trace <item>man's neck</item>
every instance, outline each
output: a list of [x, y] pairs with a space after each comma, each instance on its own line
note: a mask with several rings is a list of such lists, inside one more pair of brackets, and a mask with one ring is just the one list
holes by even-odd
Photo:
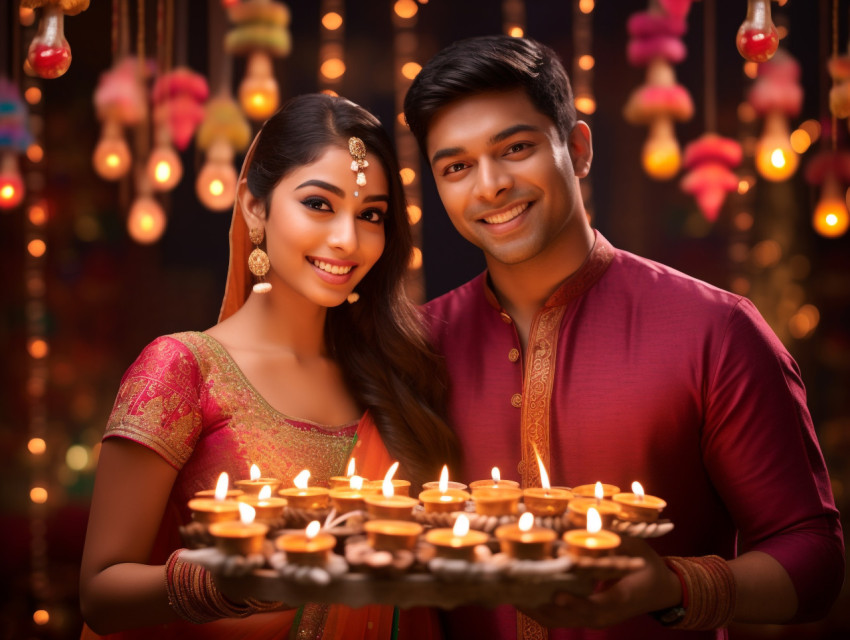
[[491, 284], [500, 303], [514, 321], [523, 349], [527, 346], [531, 324], [536, 313], [559, 287], [583, 265], [593, 247], [595, 236], [593, 229], [586, 225], [581, 233], [575, 234], [560, 245], [556, 251], [550, 251], [531, 260], [516, 264], [504, 264], [488, 258], [487, 262]]

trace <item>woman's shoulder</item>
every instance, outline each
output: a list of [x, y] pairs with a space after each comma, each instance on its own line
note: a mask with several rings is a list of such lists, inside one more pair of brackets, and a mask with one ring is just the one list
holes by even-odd
[[141, 376], [148, 377], [160, 377], [180, 372], [185, 375], [192, 376], [202, 367], [203, 361], [209, 357], [205, 352], [210, 351], [212, 339], [200, 332], [189, 331], [159, 336], [146, 345], [126, 373], [124, 378]]

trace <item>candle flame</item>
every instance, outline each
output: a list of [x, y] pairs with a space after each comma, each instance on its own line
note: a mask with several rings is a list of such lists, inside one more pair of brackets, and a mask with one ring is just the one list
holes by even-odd
[[445, 493], [448, 488], [448, 470], [447, 465], [444, 465], [441, 472], [439, 481], [438, 486], [440, 492]]
[[525, 512], [519, 519], [518, 523], [518, 527], [521, 531], [525, 532], [530, 530], [534, 524], [534, 515], [530, 512]]
[[349, 461], [347, 468], [346, 475], [346, 476], [351, 477], [354, 475], [355, 471], [355, 459], [352, 457]]
[[470, 524], [469, 520], [467, 516], [463, 514], [460, 514], [454, 524], [453, 529], [453, 536], [460, 537], [466, 536], [468, 533], [470, 528]]
[[222, 472], [219, 476], [217, 482], [214, 494], [215, 500], [223, 500], [226, 498], [228, 489], [229, 481], [229, 477], [227, 472]]
[[635, 481], [631, 484], [632, 491], [636, 497], [638, 501], [642, 501], [644, 498], [644, 490], [642, 486], [639, 482]]
[[603, 487], [601, 482], [597, 481], [595, 485], [594, 492], [595, 498], [596, 496], [597, 501], [601, 501], [604, 496], [604, 492]]
[[588, 509], [587, 518], [587, 523], [586, 528], [589, 533], [596, 533], [601, 530], [601, 518], [598, 511], [592, 507]]
[[257, 480], [261, 477], [261, 473], [259, 468], [256, 464], [252, 464], [250, 468], [250, 480]]
[[392, 483], [392, 479], [394, 474], [399, 466], [399, 462], [395, 461], [391, 466], [387, 472], [383, 481], [382, 486], [382, 492], [383, 496], [388, 498], [394, 496], [394, 488]]
[[363, 484], [364, 480], [361, 476], [353, 475], [350, 479], [349, 484], [350, 488], [356, 490], [360, 490], [363, 488]]
[[264, 485], [259, 492], [258, 497], [259, 500], [266, 500], [271, 498], [272, 493], [270, 485]]
[[241, 501], [238, 505], [240, 515], [240, 519], [243, 523], [248, 524], [252, 523], [254, 521], [256, 514], [256, 510], [251, 506]]
[[496, 483], [500, 482], [500, 471], [498, 467], [493, 467], [491, 471], [491, 475], [494, 482]]
[[548, 475], [546, 470], [535, 444], [534, 449], [538, 464], [540, 472], [541, 482], [541, 487], [547, 490], [551, 488]]
[[314, 520], [310, 522], [307, 526], [305, 530], [305, 535], [308, 539], [312, 539], [316, 537], [320, 530], [321, 525], [319, 521]]
[[310, 473], [307, 469], [303, 470], [295, 477], [293, 482], [296, 488], [301, 489], [307, 489], [308, 485], [308, 481], [310, 477]]

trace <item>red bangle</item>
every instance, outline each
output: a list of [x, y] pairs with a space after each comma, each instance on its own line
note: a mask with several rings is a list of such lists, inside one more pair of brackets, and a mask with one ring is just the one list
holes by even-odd
[[687, 610], [689, 599], [686, 583], [682, 574], [678, 567], [672, 561], [667, 558], [663, 558], [665, 564], [676, 576], [680, 583], [682, 594], [682, 601], [681, 606]]

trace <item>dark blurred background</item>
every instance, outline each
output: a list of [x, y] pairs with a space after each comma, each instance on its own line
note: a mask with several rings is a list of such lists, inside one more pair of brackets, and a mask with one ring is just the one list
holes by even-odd
[[[104, 182], [92, 171], [91, 156], [101, 130], [91, 100], [100, 75], [111, 66], [111, 19], [118, 2], [94, 0], [87, 11], [64, 21], [74, 61], [64, 77], [39, 83], [44, 97], [33, 109], [45, 158], [36, 164], [23, 159], [22, 170], [41, 177], [48, 218], [39, 231], [48, 249], [37, 265], [45, 288], [34, 293], [27, 244], [35, 231], [23, 207], [0, 213], [0, 265], [2, 284], [0, 411], [0, 638], [75, 638], [80, 630], [76, 584], [98, 445], [121, 375], [145, 345], [158, 335], [215, 324], [226, 272], [230, 214], [205, 210], [194, 194], [194, 179], [204, 159], [193, 143], [181, 155], [186, 175], [174, 191], [160, 199], [169, 217], [163, 237], [152, 245], [138, 245], [126, 234], [126, 217], [133, 198], [132, 181]], [[591, 80], [598, 109], [586, 118], [593, 132], [594, 164], [583, 189], [595, 224], [614, 244], [751, 298], [800, 364], [814, 421], [830, 471], [838, 507], [847, 513], [850, 470], [850, 234], [829, 240], [815, 233], [810, 220], [820, 192], [802, 179], [805, 162], [830, 143], [832, 127], [827, 96], [831, 84], [825, 62], [832, 49], [832, 15], [837, 8], [838, 48], [846, 51], [848, 2], [793, 0], [781, 7], [773, 2], [775, 22], [788, 30], [781, 44], [800, 62], [805, 95], [802, 113], [790, 122], [792, 130], [807, 119], [820, 124], [821, 135], [803, 155], [799, 171], [789, 180], [777, 184], [757, 178], [748, 156], [738, 171], [750, 187], [746, 193], [731, 193], [716, 222], [709, 223], [675, 180], [655, 182], [641, 170], [640, 151], [648, 129], [626, 123], [621, 111], [631, 91], [644, 81], [645, 70], [626, 64], [627, 16], [647, 8], [647, 0], [598, 0], [584, 42], [596, 61]], [[688, 17], [687, 58], [673, 68], [697, 107], [693, 118], [675, 128], [683, 145], [705, 132], [706, 111], [716, 110], [717, 133], [744, 141], [759, 134], [760, 120], [751, 121], [740, 107], [752, 82], [736, 49], [734, 36], [747, 11], [744, 0], [694, 3]], [[344, 5], [346, 72], [336, 90], [376, 113], [394, 131], [397, 103], [393, 48], [394, 0], [347, 1]], [[483, 268], [483, 260], [450, 227], [426, 170], [421, 176], [422, 221], [416, 226], [424, 257], [424, 297], [430, 299], [473, 277]], [[415, 56], [421, 63], [454, 39], [504, 31], [503, 3], [496, 0], [420, 0], [416, 16], [404, 24], [419, 38]], [[316, 0], [290, 0], [292, 53], [274, 63], [282, 97], [318, 90], [321, 3]], [[188, 20], [175, 28], [186, 63], [199, 73], [212, 75], [222, 56], [213, 34], [224, 19], [220, 2], [188, 2]], [[576, 53], [574, 4], [567, 0], [526, 0], [524, 33], [557, 49], [569, 71]], [[825, 622], [795, 627], [735, 626], [732, 638], [846, 638], [850, 632], [850, 597], [846, 592]], [[18, 2], [4, 0], [0, 40], [9, 61], [19, 60], [32, 33], [16, 26]], [[30, 348], [34, 315], [50, 347], [36, 365]], [[155, 2], [147, 0], [147, 49], [155, 50]], [[34, 455], [28, 447], [35, 425], [44, 435], [46, 452]], [[706, 44], [704, 13], [714, 7], [716, 38]], [[707, 54], [717, 64], [715, 89], [705, 85]], [[32, 502], [30, 489], [38, 485], [47, 488], [46, 502]], [[838, 120], [837, 146], [847, 147], [847, 123]], [[35, 624], [32, 613], [43, 608], [50, 615], [45, 624]], [[245, 61], [234, 61], [234, 91]], [[137, 2], [129, 1], [135, 40]]]

